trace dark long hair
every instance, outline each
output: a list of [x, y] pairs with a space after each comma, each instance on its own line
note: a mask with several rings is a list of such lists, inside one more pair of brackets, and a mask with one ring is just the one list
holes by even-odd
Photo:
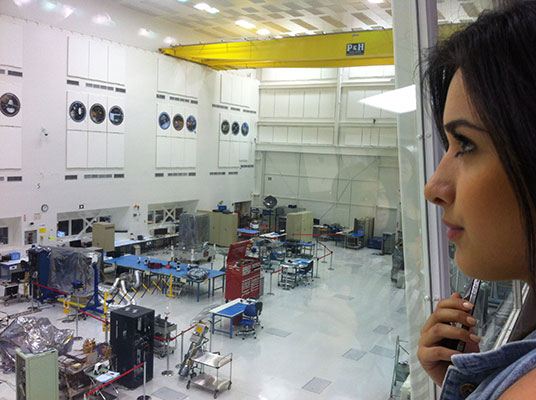
[[536, 1], [518, 1], [494, 11], [485, 11], [475, 22], [439, 44], [429, 52], [425, 66], [424, 85], [429, 93], [434, 119], [445, 144], [446, 138], [443, 123], [443, 113], [449, 86], [455, 72], [460, 68], [471, 104], [486, 128], [513, 188], [521, 211], [521, 216], [526, 238], [526, 255], [531, 277], [531, 287], [536, 290], [536, 89]]

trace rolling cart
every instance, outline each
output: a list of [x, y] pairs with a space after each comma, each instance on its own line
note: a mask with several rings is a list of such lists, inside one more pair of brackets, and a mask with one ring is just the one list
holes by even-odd
[[[216, 353], [204, 352], [205, 353], [200, 353], [191, 358], [191, 360], [195, 367], [199, 368], [199, 373], [197, 374], [193, 372], [193, 368], [186, 386], [189, 390], [191, 383], [205, 389], [212, 391], [214, 394], [214, 399], [216, 399], [219, 393], [224, 390], [230, 390], [232, 383], [231, 379], [232, 373], [232, 353], [222, 356]], [[219, 378], [219, 369], [226, 365], [229, 365], [229, 379]], [[207, 367], [215, 370], [215, 376], [204, 371]]]

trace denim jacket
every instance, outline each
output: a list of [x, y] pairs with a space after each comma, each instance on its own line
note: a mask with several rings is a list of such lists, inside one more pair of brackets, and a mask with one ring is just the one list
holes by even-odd
[[455, 355], [451, 358], [453, 364], [448, 369], [442, 387], [440, 400], [457, 400], [461, 399], [476, 400], [496, 400], [512, 385], [518, 380], [536, 367], [536, 330], [522, 340], [508, 343], [498, 349], [481, 353], [472, 353]]

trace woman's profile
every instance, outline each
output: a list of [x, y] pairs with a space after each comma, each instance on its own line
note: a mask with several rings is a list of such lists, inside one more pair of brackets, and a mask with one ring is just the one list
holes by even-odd
[[[437, 45], [431, 52], [426, 65], [425, 84], [430, 97], [434, 117], [447, 151], [425, 189], [427, 200], [441, 207], [449, 240], [456, 244], [456, 264], [467, 276], [488, 281], [521, 280], [529, 284], [532, 292], [536, 289], [536, 1], [518, 1], [495, 11], [483, 13], [476, 22]], [[421, 330], [418, 354], [420, 363], [436, 384], [442, 387], [441, 399], [536, 399], [536, 317], [510, 342], [496, 350], [478, 353], [479, 338], [472, 329], [462, 329], [457, 323], [473, 328], [479, 323], [469, 313], [474, 306], [455, 293], [448, 299], [442, 300]], [[443, 345], [446, 339], [460, 340], [466, 343], [464, 354]], [[525, 316], [536, 315], [536, 309], [528, 302], [522, 312]]]

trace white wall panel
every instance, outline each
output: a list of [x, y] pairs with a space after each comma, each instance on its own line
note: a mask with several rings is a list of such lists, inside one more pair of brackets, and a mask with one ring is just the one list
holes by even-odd
[[241, 99], [241, 105], [246, 106], [250, 106], [252, 102], [251, 84], [251, 80], [249, 79], [244, 78], [242, 81], [242, 85], [241, 90], [242, 88]]
[[303, 127], [289, 126], [288, 129], [288, 143], [297, 144], [298, 144], [302, 143], [302, 135]]
[[[126, 108], [126, 103], [124, 98], [118, 97], [108, 97], [108, 102], [107, 125], [107, 131], [110, 133], [125, 133], [126, 129], [126, 124], [128, 123], [128, 119], [134, 116], [129, 116], [128, 111]], [[114, 106], [118, 107], [122, 110], [123, 114], [123, 120], [120, 124], [116, 125], [111, 122], [110, 117], [110, 112]]]
[[334, 140], [334, 129], [331, 127], [319, 127], [318, 130], [318, 139], [317, 143], [320, 144], [333, 144]]
[[[108, 104], [107, 106], [108, 98], [105, 96], [93, 94], [88, 94], [88, 130], [95, 132], [107, 132], [108, 108]], [[91, 110], [94, 105], [99, 105], [103, 107], [104, 111], [104, 120], [99, 123], [94, 122], [92, 118], [92, 114]]]
[[285, 126], [274, 126], [273, 129], [273, 142], [276, 143], [287, 143], [288, 141], [288, 129], [290, 129]]
[[[22, 117], [24, 112], [25, 106], [22, 96], [22, 88], [20, 85], [3, 82], [0, 82], [0, 96], [9, 93], [15, 95], [18, 99], [20, 107], [18, 112], [14, 115], [9, 117], [0, 112], [0, 126], [22, 127]], [[12, 105], [15, 106], [15, 104]]]
[[223, 103], [228, 103], [228, 104], [232, 103], [232, 95], [233, 85], [232, 78], [229, 74], [223, 73], [220, 76], [221, 85], [220, 100]]
[[373, 146], [378, 146], [379, 144], [379, 142], [380, 128], [371, 128], [370, 133], [370, 145]]
[[121, 84], [125, 84], [126, 78], [126, 51], [124, 46], [116, 45], [108, 45], [108, 81], [112, 83]]
[[351, 188], [351, 200], [352, 204], [360, 205], [373, 206], [377, 205], [377, 198], [378, 182], [358, 181], [353, 181]]
[[371, 156], [367, 157], [342, 156], [340, 161], [341, 165], [339, 174], [342, 179], [348, 179], [352, 180], [357, 179], [363, 181], [377, 181], [379, 172], [379, 158]]
[[88, 132], [88, 142], [87, 146], [88, 150], [87, 161], [87, 166], [91, 168], [105, 168], [107, 163], [107, 134], [103, 132]]
[[324, 90], [320, 92], [319, 111], [319, 115], [317, 115], [321, 118], [334, 118], [335, 112], [335, 92], [331, 90], [327, 91]]
[[80, 37], [70, 36], [68, 39], [68, 75], [73, 77], [88, 78], [89, 74], [89, 39], [86, 37]]
[[309, 199], [318, 201], [322, 201], [331, 202], [335, 200], [337, 191], [336, 183], [333, 179], [321, 178], [301, 178], [299, 184], [299, 194], [300, 198], [305, 199]]
[[323, 79], [335, 79], [337, 78], [338, 70], [337, 68], [323, 68], [321, 69], [320, 78]]
[[295, 118], [299, 118], [303, 117], [304, 113], [304, 93], [301, 89], [300, 91], [291, 91], [289, 94], [289, 117]]
[[[71, 130], [76, 130], [87, 131], [88, 125], [89, 113], [88, 98], [88, 94], [84, 93], [75, 92], [67, 91], [67, 104], [66, 108], [67, 128]], [[85, 115], [82, 121], [78, 122], [72, 119], [69, 113], [70, 107], [75, 102], [80, 102], [84, 105], [85, 111]]]
[[171, 165], [171, 154], [172, 150], [171, 145], [171, 137], [162, 137], [160, 136], [156, 138], [156, 168], [169, 168]]
[[319, 105], [320, 95], [318, 91], [309, 90], [304, 92], [304, 118], [318, 118], [319, 114]]
[[185, 150], [186, 146], [185, 143], [186, 139], [177, 137], [172, 137], [170, 141], [171, 146], [170, 161], [170, 167], [187, 167], [186, 156], [185, 157], [186, 152]]
[[274, 127], [268, 126], [260, 126], [258, 131], [259, 137], [259, 142], [262, 143], [270, 143], [273, 141], [273, 137]]
[[274, 117], [279, 118], [287, 118], [289, 115], [289, 91], [277, 91], [275, 94], [275, 102]]
[[[361, 66], [357, 67], [349, 67], [349, 78], [363, 78], [380, 77], [384, 77], [385, 69], [381, 66]], [[394, 76], [394, 71], [392, 75]]]
[[338, 163], [338, 156], [334, 155], [308, 154], [303, 154], [300, 160], [300, 168], [302, 176], [314, 177], [333, 178], [337, 177], [339, 168]]
[[246, 143], [248, 142], [244, 143], [240, 143], [239, 146], [239, 161], [244, 162], [249, 162], [250, 158], [250, 147], [251, 147], [250, 143]]
[[97, 40], [90, 40], [89, 45], [89, 79], [104, 81], [108, 81], [108, 48], [107, 44]]
[[232, 76], [231, 79], [232, 84], [231, 93], [231, 103], [237, 105], [241, 105], [242, 103], [242, 92], [243, 80], [241, 77], [237, 76]]
[[3, 19], [0, 24], [0, 65], [4, 65], [22, 68], [23, 66], [23, 30], [22, 25], [9, 22]]
[[297, 174], [299, 170], [299, 155], [292, 153], [266, 153], [266, 175], [275, 174], [288, 173], [293, 174]]
[[[381, 115], [381, 110], [377, 108], [364, 105], [364, 115], [363, 113], [364, 118], [379, 118]], [[366, 98], [374, 96], [382, 93], [382, 91], [378, 90], [368, 90], [364, 92], [364, 98]]]
[[381, 146], [385, 146], [396, 147], [397, 145], [397, 132], [396, 128], [381, 128], [380, 130], [379, 145]]
[[200, 89], [203, 84], [203, 69], [199, 65], [189, 62], [184, 62], [180, 64], [186, 67], [185, 81], [186, 85], [186, 95], [191, 97], [198, 98]]
[[383, 232], [389, 232], [393, 233], [395, 231], [397, 219], [397, 210], [388, 208], [376, 207], [376, 215], [374, 227], [374, 236], [381, 236]]
[[303, 133], [302, 140], [304, 144], [317, 144], [318, 140], [318, 128], [310, 127], [303, 127]]
[[364, 116], [364, 104], [359, 101], [365, 97], [365, 92], [362, 90], [352, 89], [348, 89], [346, 97], [347, 100], [346, 105], [346, 112], [345, 119], [361, 118], [365, 117]]
[[299, 181], [298, 177], [290, 176], [271, 176], [266, 173], [265, 186], [265, 195], [272, 195], [277, 198], [283, 196], [283, 197], [296, 198], [298, 195], [298, 189]]
[[236, 167], [240, 166], [239, 161], [240, 143], [238, 142], [231, 142], [229, 148], [229, 161], [230, 167]]
[[107, 134], [107, 167], [112, 168], [124, 168], [125, 146], [124, 140], [126, 135], [120, 134], [112, 134]]
[[194, 139], [186, 139], [184, 140], [185, 144], [185, 159], [186, 167], [195, 167], [197, 162], [197, 141]]
[[399, 190], [400, 186], [399, 181], [399, 173], [398, 168], [380, 168], [379, 171], [378, 203], [378, 206], [394, 208], [398, 207], [400, 197]]
[[342, 141], [341, 139], [342, 144], [346, 145], [355, 146], [360, 146], [362, 143], [362, 134], [363, 128], [359, 127], [342, 127], [341, 130], [341, 135]]
[[260, 94], [260, 117], [266, 118], [270, 118], [274, 117], [275, 107], [275, 92], [271, 91], [263, 90]]
[[66, 159], [66, 168], [87, 168], [88, 140], [86, 131], [68, 130], [66, 134], [67, 134]]
[[0, 169], [18, 169], [22, 168], [22, 128], [18, 127], [12, 127], [0, 126]]
[[218, 166], [221, 168], [225, 168], [230, 166], [230, 150], [231, 142], [224, 140], [220, 140], [219, 145], [219, 151]]

